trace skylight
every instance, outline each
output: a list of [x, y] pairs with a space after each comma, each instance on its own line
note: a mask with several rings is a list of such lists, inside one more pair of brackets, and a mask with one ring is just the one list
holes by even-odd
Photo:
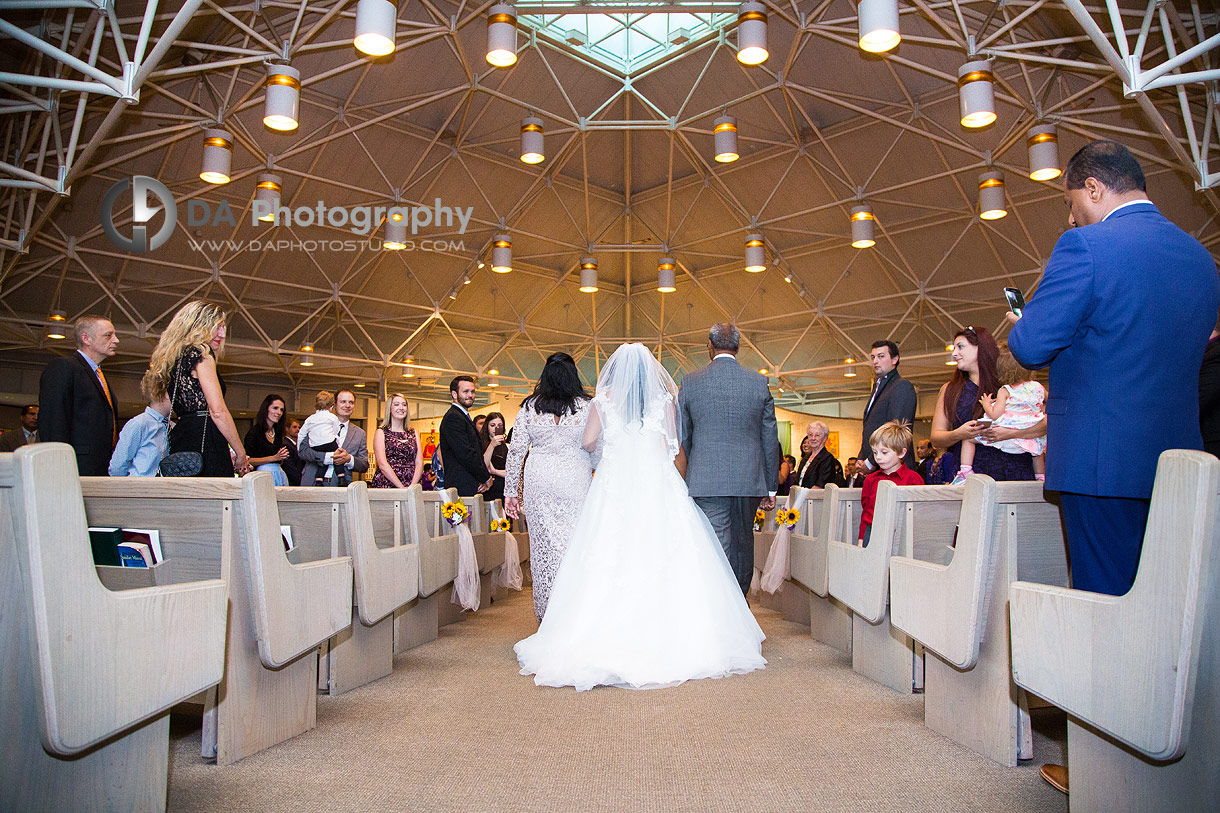
[[[740, 0], [701, 0], [697, 2], [641, 2], [637, 0], [588, 0], [579, 7], [594, 9], [600, 6], [613, 10], [606, 13], [570, 13], [576, 4], [568, 0], [533, 0], [519, 3], [520, 21], [551, 40], [564, 44], [620, 72], [633, 73], [734, 21]], [[688, 6], [698, 10], [691, 12], [676, 12], [672, 9]], [[543, 14], [548, 6], [565, 13]], [[649, 7], [665, 8], [665, 12], [648, 12]], [[622, 11], [639, 7], [639, 11]]]

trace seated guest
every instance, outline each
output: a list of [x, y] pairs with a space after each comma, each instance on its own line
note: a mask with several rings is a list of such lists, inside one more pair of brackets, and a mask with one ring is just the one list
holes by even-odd
[[167, 453], [168, 439], [168, 419], [171, 409], [169, 395], [163, 392], [159, 395], [153, 394], [153, 373], [149, 370], [142, 379], [140, 386], [148, 404], [144, 411], [127, 422], [120, 433], [117, 445], [111, 457], [108, 469], [110, 476], [118, 477], [133, 476], [150, 477], [157, 476], [159, 463]]
[[927, 475], [924, 480], [926, 485], [943, 485], [950, 484], [954, 478], [953, 472], [958, 471], [958, 462], [953, 454], [942, 448], [934, 446], [933, 457], [929, 459], [927, 466]]
[[485, 501], [502, 500], [504, 495], [504, 481], [508, 447], [505, 441], [505, 418], [500, 412], [492, 412], [487, 415], [480, 431], [480, 440], [484, 450], [484, 462], [494, 479], [493, 485], [484, 495]]
[[14, 452], [21, 446], [38, 442], [38, 418], [39, 406], [35, 404], [26, 404], [22, 409], [20, 417], [21, 425], [21, 431], [8, 431], [0, 436], [0, 452]]
[[[298, 450], [306, 447], [318, 453], [334, 452], [338, 450], [338, 436], [340, 425], [339, 419], [331, 410], [335, 404], [335, 396], [328, 391], [318, 391], [315, 400], [316, 412], [306, 419], [299, 434]], [[336, 466], [335, 471], [338, 487], [347, 486], [346, 470]], [[325, 468], [317, 467], [314, 485], [322, 487], [325, 483]]]
[[928, 467], [935, 455], [934, 449], [930, 440], [925, 439], [920, 441], [916, 447], [916, 458], [917, 462], [914, 471], [927, 481], [927, 473]]
[[811, 451], [811, 456], [800, 473], [799, 486], [805, 488], [823, 488], [830, 483], [842, 486], [846, 483], [841, 465], [824, 446], [829, 434], [829, 427], [821, 421], [815, 421], [808, 426], [807, 435]]
[[409, 426], [409, 404], [404, 394], [392, 393], [389, 397], [384, 418], [374, 435], [374, 454], [376, 459], [377, 471], [370, 486], [376, 488], [407, 488], [422, 481], [423, 470], [419, 463], [420, 440], [417, 432]]
[[787, 496], [790, 492], [792, 475], [793, 471], [791, 462], [789, 463], [788, 456], [784, 455], [781, 444], [779, 455], [778, 487], [777, 496]]
[[299, 477], [296, 483], [292, 483], [282, 465], [287, 459], [289, 454], [286, 445], [285, 402], [283, 398], [275, 394], [269, 394], [263, 401], [253, 424], [244, 437], [243, 445], [251, 464], [258, 470], [271, 472], [275, 486], [299, 485]]
[[422, 490], [427, 491], [432, 491], [437, 489], [436, 485], [437, 481], [432, 469], [432, 463], [424, 463], [421, 480]]
[[855, 457], [850, 457], [845, 470], [845, 487], [852, 488], [858, 488], [862, 487], [865, 475], [859, 474], [857, 463], [858, 459]]
[[923, 480], [913, 471], [905, 466], [903, 460], [910, 448], [912, 437], [911, 429], [899, 421], [890, 421], [877, 429], [870, 437], [870, 445], [873, 457], [879, 468], [866, 476], [862, 488], [861, 503], [862, 513], [859, 534], [863, 546], [868, 547], [878, 486], [882, 480], [888, 480], [900, 486], [909, 485], [924, 485]]
[[287, 456], [280, 464], [286, 476], [290, 486], [300, 486], [303, 472], [304, 463], [299, 454], [297, 447], [302, 421], [296, 418], [288, 418], [285, 429], [284, 437]]

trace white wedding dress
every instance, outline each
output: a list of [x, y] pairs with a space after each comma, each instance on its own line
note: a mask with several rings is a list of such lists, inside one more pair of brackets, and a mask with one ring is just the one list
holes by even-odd
[[621, 346], [608, 363], [599, 382], [590, 421], [600, 420], [602, 457], [551, 592], [549, 605], [538, 632], [515, 645], [522, 674], [533, 674], [537, 685], [571, 686], [584, 691], [600, 684], [644, 689], [671, 686], [688, 680], [744, 673], [765, 667], [760, 646], [765, 637], [749, 609], [711, 525], [688, 495], [686, 484], [672, 463], [678, 446], [674, 418], [676, 388], [670, 377], [641, 344]]

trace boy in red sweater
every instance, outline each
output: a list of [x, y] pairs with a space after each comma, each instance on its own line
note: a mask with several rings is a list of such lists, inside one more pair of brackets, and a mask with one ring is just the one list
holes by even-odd
[[890, 421], [877, 429], [870, 437], [870, 443], [878, 469], [867, 476], [863, 482], [861, 500], [862, 513], [859, 535], [863, 546], [867, 546], [869, 542], [878, 485], [883, 480], [888, 480], [900, 486], [913, 485], [924, 485], [923, 479], [915, 472], [905, 466], [903, 460], [912, 442], [912, 430], [901, 421]]

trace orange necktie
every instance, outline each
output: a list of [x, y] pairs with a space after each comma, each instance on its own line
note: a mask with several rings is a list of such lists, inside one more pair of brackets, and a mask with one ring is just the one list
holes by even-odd
[[102, 372], [99, 366], [96, 371], [103, 388], [104, 393], [112, 411], [112, 445], [117, 445], [117, 426], [113, 418], [114, 412], [114, 406], [111, 394], [103, 372]]

